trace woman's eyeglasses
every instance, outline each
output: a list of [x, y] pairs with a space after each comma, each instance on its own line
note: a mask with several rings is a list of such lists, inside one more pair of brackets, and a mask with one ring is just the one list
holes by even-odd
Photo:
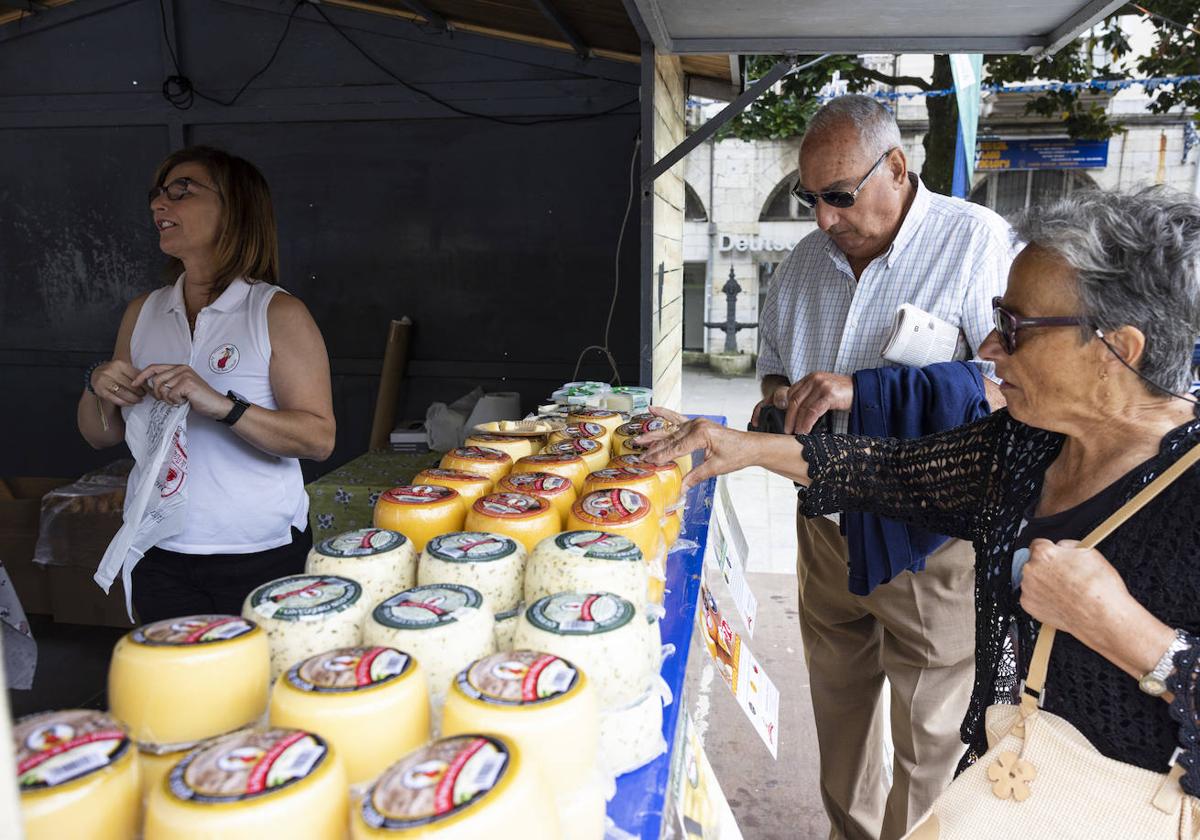
[[1006, 352], [1011, 355], [1016, 351], [1019, 330], [1032, 327], [1055, 327], [1080, 326], [1086, 323], [1083, 318], [1066, 316], [1042, 317], [1023, 317], [1010, 312], [1001, 305], [1002, 297], [993, 297], [992, 302], [995, 329]]
[[178, 201], [196, 192], [192, 187], [197, 187], [211, 191], [220, 196], [220, 192], [215, 188], [187, 177], [181, 177], [165, 185], [161, 185], [151, 188], [148, 193], [148, 200], [152, 203], [161, 195], [166, 195], [171, 201]]
[[853, 206], [857, 197], [869, 179], [878, 169], [883, 162], [895, 149], [888, 150], [880, 157], [852, 191], [828, 191], [816, 193], [802, 189], [798, 179], [791, 191], [792, 195], [796, 197], [802, 204], [811, 209], [815, 207], [819, 199], [832, 207], [843, 209]]

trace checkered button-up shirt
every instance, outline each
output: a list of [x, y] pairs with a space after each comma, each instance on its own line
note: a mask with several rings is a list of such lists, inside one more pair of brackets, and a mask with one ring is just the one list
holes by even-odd
[[[849, 375], [859, 370], [892, 364], [880, 356], [900, 305], [907, 302], [960, 328], [966, 337], [955, 358], [970, 358], [993, 327], [991, 297], [1004, 294], [1008, 271], [1015, 252], [1008, 223], [991, 210], [965, 201], [932, 193], [913, 175], [917, 192], [891, 246], [865, 268], [857, 282], [846, 257], [827, 234], [818, 229], [801, 240], [774, 272], [760, 316], [760, 347], [757, 368], [758, 376], [781, 375], [794, 383], [809, 373], [825, 371]], [[833, 412], [833, 431], [847, 431], [848, 412]]]

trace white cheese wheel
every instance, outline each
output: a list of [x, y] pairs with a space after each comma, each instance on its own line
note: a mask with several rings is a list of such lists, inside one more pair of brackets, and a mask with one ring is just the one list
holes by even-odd
[[650, 499], [655, 516], [661, 519], [665, 512], [663, 484], [653, 472], [639, 467], [619, 466], [595, 471], [589, 474], [585, 481], [581, 495], [599, 491], [618, 489], [628, 489], [641, 493]]
[[576, 497], [576, 492], [573, 484], [566, 478], [548, 473], [530, 472], [528, 473], [511, 473], [500, 481], [496, 488], [498, 492], [514, 492], [537, 496], [546, 500], [559, 515], [563, 523]]
[[605, 794], [606, 787], [601, 773], [593, 771], [588, 781], [567, 794], [556, 798], [560, 822], [563, 829], [563, 840], [605, 840], [607, 803]]
[[664, 491], [663, 498], [665, 503], [668, 508], [676, 504], [681, 494], [682, 474], [679, 464], [674, 461], [663, 464], [657, 464], [647, 461], [639, 454], [626, 454], [613, 457], [608, 466], [629, 466], [636, 467], [654, 472], [662, 483]]
[[641, 551], [629, 538], [594, 530], [573, 530], [544, 539], [531, 554], [527, 565], [524, 584], [524, 600], [531, 604], [543, 597], [560, 592], [609, 591], [636, 604], [645, 602], [651, 593], [649, 570]]
[[442, 738], [402, 758], [380, 776], [354, 808], [350, 831], [354, 840], [418, 837], [428, 840], [480, 840], [484, 838], [520, 838], [524, 840], [563, 840], [552, 798], [548, 795], [536, 764], [525, 759], [518, 746], [500, 736], [471, 734]]
[[365, 528], [344, 533], [321, 541], [310, 550], [304, 571], [311, 575], [336, 575], [350, 578], [362, 585], [364, 597], [370, 605], [416, 584], [417, 553], [409, 539], [400, 532], [378, 528]]
[[397, 759], [427, 742], [430, 736], [430, 711], [428, 689], [422, 667], [409, 655], [390, 647], [359, 647], [335, 649], [304, 660], [279, 677], [272, 690], [269, 712], [271, 726], [301, 729], [316, 733], [333, 745], [342, 759], [350, 785], [371, 780]]
[[480, 446], [505, 452], [514, 462], [520, 458], [534, 454], [540, 449], [540, 438], [535, 438], [487, 433], [474, 433], [464, 440], [464, 446]]
[[255, 721], [262, 715], [269, 686], [269, 647], [267, 633], [253, 622], [240, 616], [196, 615], [156, 622], [139, 627], [122, 637], [113, 649], [108, 680], [108, 696], [112, 714], [128, 726], [135, 741], [155, 743], [178, 743], [193, 742], [225, 733]]
[[461, 531], [439, 536], [429, 541], [421, 555], [418, 578], [419, 585], [446, 583], [464, 584], [479, 591], [494, 613], [506, 613], [516, 608], [521, 600], [527, 552], [523, 545], [509, 536], [479, 531]]
[[445, 469], [437, 467], [423, 470], [415, 475], [412, 483], [440, 486], [455, 490], [463, 500], [464, 508], [468, 507], [478, 498], [491, 492], [494, 484], [493, 480], [485, 476], [454, 469]]
[[209, 840], [213, 838], [287, 838], [291, 840], [327, 840], [344, 836], [348, 819], [347, 778], [339, 757], [322, 737], [302, 730], [274, 728], [235, 732], [195, 749], [170, 769], [165, 784], [152, 790], [146, 811], [145, 840]]
[[495, 616], [495, 629], [496, 651], [504, 651], [512, 649], [513, 636], [524, 611], [524, 605], [520, 604], [516, 609]]
[[610, 450], [607, 440], [581, 439], [562, 441], [549, 444], [544, 451], [545, 454], [575, 454], [580, 456], [584, 461], [589, 472], [603, 469], [608, 465], [610, 458]]
[[499, 492], [478, 499], [472, 506], [466, 517], [464, 530], [485, 532], [506, 535], [522, 543], [530, 551], [544, 538], [560, 531], [562, 527], [561, 517], [544, 498], [523, 493]]
[[457, 672], [479, 658], [495, 651], [494, 616], [478, 590], [461, 584], [446, 583], [418, 586], [393, 596], [376, 606], [364, 626], [363, 640], [366, 644], [393, 647], [411, 654], [423, 666], [435, 707], [439, 706]]
[[362, 625], [371, 604], [363, 597], [362, 586], [352, 579], [333, 575], [296, 575], [273, 580], [252, 591], [243, 604], [242, 616], [257, 622], [267, 633], [270, 649], [271, 681], [276, 679], [293, 665], [315, 654], [338, 647], [354, 646], [360, 643]]
[[466, 513], [464, 502], [456, 490], [436, 485], [414, 484], [395, 487], [381, 494], [374, 507], [373, 526], [401, 532], [411, 540], [416, 551], [421, 551], [428, 540], [442, 533], [461, 529]]
[[573, 407], [568, 414], [568, 423], [592, 422], [604, 426], [610, 433], [625, 422], [621, 414], [615, 411], [599, 408]]
[[136, 746], [122, 725], [109, 715], [89, 710], [66, 710], [40, 713], [17, 719], [12, 728], [13, 750], [25, 837], [30, 840], [129, 840], [137, 832], [140, 810], [139, 768], [136, 758]]
[[535, 472], [548, 473], [561, 476], [570, 480], [577, 493], [582, 486], [583, 481], [590, 470], [582, 457], [577, 454], [565, 453], [544, 453], [519, 459], [514, 465], [512, 471], [513, 473]]
[[600, 530], [625, 536], [637, 544], [649, 562], [656, 561], [662, 551], [663, 537], [659, 518], [655, 512], [650, 498], [639, 492], [622, 488], [617, 488], [582, 495], [574, 504], [568, 518], [568, 530]]
[[562, 592], [539, 599], [527, 609], [514, 635], [514, 649], [542, 651], [558, 655], [579, 666], [595, 685], [602, 708], [627, 704], [638, 697], [659, 667], [659, 652], [654, 650], [649, 627], [641, 610], [628, 600], [607, 592]]
[[444, 469], [453, 469], [485, 476], [496, 483], [511, 470], [514, 460], [509, 454], [498, 449], [484, 446], [465, 446], [448, 451], [441, 460], [439, 466]]
[[645, 691], [631, 703], [620, 707], [602, 710], [600, 717], [600, 766], [612, 775], [618, 776], [641, 767], [662, 753], [667, 748], [662, 735], [663, 717], [663, 704], [659, 690], [655, 687]]
[[552, 794], [563, 797], [581, 787], [593, 774], [598, 755], [599, 711], [596, 694], [584, 673], [570, 662], [554, 655], [527, 650], [499, 652], [474, 662], [455, 677], [445, 705], [442, 729], [443, 736], [476, 732], [494, 732], [517, 744], [525, 757], [539, 767]]

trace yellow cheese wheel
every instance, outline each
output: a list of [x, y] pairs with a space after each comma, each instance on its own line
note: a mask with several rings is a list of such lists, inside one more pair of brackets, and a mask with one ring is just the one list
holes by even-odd
[[146, 811], [145, 840], [208, 840], [212, 838], [287, 838], [291, 840], [322, 840], [343, 837], [348, 819], [347, 778], [339, 756], [324, 738], [314, 733], [294, 729], [272, 728], [233, 733], [193, 750], [171, 769], [165, 783], [152, 789]]
[[640, 454], [625, 454], [614, 457], [610, 462], [609, 467], [626, 466], [636, 467], [654, 472], [664, 486], [663, 500], [668, 508], [675, 504], [681, 495], [682, 471], [678, 463], [674, 461], [663, 464], [655, 464], [645, 460]]
[[488, 495], [476, 501], [466, 516], [465, 530], [487, 532], [506, 535], [522, 543], [527, 551], [532, 549], [544, 538], [560, 531], [562, 527], [561, 517], [544, 498], [521, 493], [502, 492]]
[[477, 499], [493, 491], [494, 481], [485, 476], [454, 469], [445, 469], [437, 467], [423, 470], [415, 475], [412, 483], [440, 486], [452, 489], [458, 492], [463, 501], [464, 507], [468, 508]]
[[622, 488], [637, 491], [650, 499], [655, 515], [661, 519], [665, 511], [665, 505], [662, 483], [652, 471], [637, 467], [611, 467], [593, 472], [586, 479], [581, 495], [586, 495], [592, 492]]
[[523, 756], [518, 746], [502, 736], [471, 733], [442, 738], [404, 757], [382, 774], [355, 806], [350, 828], [353, 840], [377, 840], [381, 838], [421, 838], [425, 840], [480, 840], [484, 838], [519, 838], [523, 840], [563, 840], [556, 810], [537, 765]]
[[583, 481], [590, 470], [582, 457], [576, 454], [563, 453], [543, 454], [528, 456], [517, 461], [513, 468], [512, 473], [541, 472], [560, 476], [569, 479], [577, 492], [581, 489]]
[[449, 451], [442, 458], [439, 466], [444, 469], [452, 469], [485, 476], [496, 483], [511, 470], [514, 460], [509, 454], [498, 449], [480, 446], [464, 446]]
[[494, 613], [503, 613], [515, 609], [520, 602], [527, 552], [523, 545], [514, 538], [502, 534], [477, 531], [462, 531], [438, 536], [428, 542], [421, 556], [418, 582], [422, 585], [445, 583], [463, 584], [478, 590]]
[[567, 530], [599, 530], [627, 537], [640, 547], [647, 561], [653, 562], [662, 552], [663, 537], [660, 523], [649, 497], [636, 491], [618, 488], [586, 494], [577, 499], [568, 517]]
[[576, 440], [571, 440], [549, 444], [543, 452], [547, 454], [578, 454], [585, 462], [589, 472], [605, 468], [608, 464], [611, 456], [610, 449], [606, 441], [602, 441], [583, 438]]
[[529, 473], [518, 473], [514, 472], [502, 479], [497, 486], [497, 491], [521, 493], [537, 496], [546, 500], [559, 515], [561, 521], [565, 524], [566, 517], [577, 496], [574, 486], [569, 479], [548, 473], [533, 472]]
[[400, 532], [381, 528], [365, 528], [347, 532], [322, 540], [310, 550], [304, 572], [313, 575], [336, 575], [350, 578], [362, 585], [364, 598], [372, 604], [415, 584], [417, 554], [411, 541]]
[[574, 664], [555, 655], [526, 650], [507, 651], [477, 660], [457, 675], [446, 701], [442, 729], [443, 736], [480, 732], [494, 732], [517, 744], [526, 758], [537, 764], [554, 796], [567, 795], [582, 785], [593, 775], [598, 755], [599, 733], [599, 708], [595, 691], [585, 676]]
[[381, 494], [374, 507], [373, 525], [379, 528], [385, 528], [401, 532], [411, 540], [416, 551], [422, 550], [429, 539], [440, 534], [461, 529], [466, 513], [464, 502], [456, 490], [436, 485], [417, 484], [397, 486]]
[[541, 448], [541, 438], [482, 433], [475, 433], [465, 439], [464, 446], [486, 447], [507, 453], [514, 462], [522, 457], [534, 454]]
[[139, 627], [121, 638], [114, 648], [109, 669], [108, 696], [113, 715], [127, 725], [134, 740], [164, 744], [193, 742], [224, 733], [251, 723], [262, 715], [269, 686], [269, 647], [267, 634], [255, 622], [238, 616], [198, 615], [160, 621]]
[[623, 417], [619, 412], [598, 408], [591, 408], [579, 406], [571, 409], [568, 414], [568, 423], [574, 423], [589, 422], [598, 424], [605, 427], [611, 433], [624, 422]]
[[430, 709], [428, 688], [422, 667], [409, 655], [393, 648], [380, 646], [333, 649], [303, 661], [278, 678], [272, 690], [268, 716], [272, 726], [308, 730], [331, 742], [344, 763], [350, 785], [372, 780], [397, 758], [427, 742], [430, 736]]
[[137, 831], [140, 811], [139, 769], [135, 745], [122, 725], [109, 715], [89, 710], [66, 710], [29, 715], [14, 722], [12, 733], [22, 819], [26, 840], [131, 840]]
[[553, 444], [587, 439], [596, 441], [607, 447], [611, 447], [611, 440], [612, 430], [604, 425], [587, 421], [579, 422], [572, 421], [562, 428], [550, 434], [548, 440], [548, 444]]

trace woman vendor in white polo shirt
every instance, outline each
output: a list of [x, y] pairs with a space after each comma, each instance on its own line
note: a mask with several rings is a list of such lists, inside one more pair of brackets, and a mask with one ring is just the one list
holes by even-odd
[[278, 286], [279, 260], [275, 220], [268, 185], [251, 163], [215, 148], [199, 146], [174, 152], [157, 168], [148, 203], [174, 282], [129, 303], [118, 332], [113, 359], [91, 367], [76, 415], [81, 434], [95, 448], [113, 446], [125, 440], [122, 410], [146, 399], [192, 404], [187, 419], [187, 520], [183, 531], [149, 549], [133, 572], [133, 604], [141, 622], [199, 613], [239, 613], [243, 599], [257, 584], [301, 571], [312, 539], [307, 524], [308, 503], [298, 458], [325, 460], [333, 449], [335, 432], [328, 358], [322, 337], [306, 306]]

